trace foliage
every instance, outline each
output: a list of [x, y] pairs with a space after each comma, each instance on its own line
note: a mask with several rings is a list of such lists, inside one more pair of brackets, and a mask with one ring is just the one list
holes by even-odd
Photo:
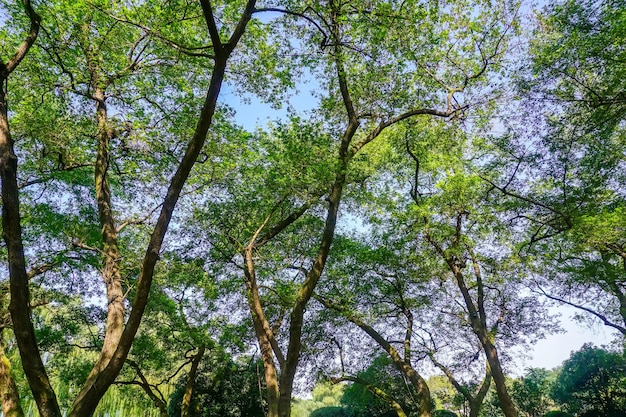
[[[225, 416], [234, 417], [259, 417], [264, 415], [265, 403], [263, 399], [264, 393], [258, 389], [264, 385], [262, 374], [262, 363], [258, 360], [242, 358], [235, 361], [225, 352], [216, 349], [206, 354], [194, 383], [190, 409], [194, 416], [209, 417]], [[176, 388], [171, 395], [168, 408], [168, 416], [173, 417], [181, 417], [181, 403], [187, 378], [184, 374], [179, 380]]]
[[436, 410], [432, 413], [433, 417], [457, 417], [459, 416], [455, 413], [451, 411], [445, 410]]
[[554, 411], [550, 411], [544, 414], [543, 417], [573, 417], [572, 415], [566, 412], [562, 411], [556, 411], [552, 410]]
[[[357, 374], [360, 379], [381, 389], [399, 403], [407, 414], [417, 409], [415, 403], [411, 386], [407, 383], [402, 375], [397, 369], [389, 357], [385, 355], [380, 355], [374, 359], [372, 363], [363, 371]], [[361, 384], [355, 383], [346, 388], [340, 403], [349, 409], [355, 417], [378, 416], [395, 413], [391, 405], [374, 394]]]
[[[208, 349], [194, 388], [193, 407], [197, 415], [286, 417], [300, 378], [310, 384], [318, 375], [352, 375], [385, 391], [407, 412], [451, 417], [468, 403], [443, 377], [432, 377], [417, 391], [401, 370], [402, 362], [415, 373], [427, 359], [459, 380], [458, 388], [480, 388], [487, 357], [502, 400], [509, 389], [523, 415], [538, 417], [557, 401], [570, 413], [611, 417], [625, 411], [624, 362], [620, 354], [587, 346], [572, 355], [557, 377], [545, 370], [531, 369], [523, 378], [506, 382], [514, 347], [526, 346], [556, 329], [543, 300], [570, 304], [626, 334], [626, 161], [626, 70], [626, 3], [622, 0], [565, 0], [543, 7], [532, 22], [518, 19], [523, 8], [517, 0], [437, 1], [406, 0], [328, 1], [275, 0], [67, 1], [35, 2], [43, 23], [34, 45], [9, 79], [5, 64], [21, 43], [29, 25], [28, 2], [0, 0], [0, 152], [0, 174], [15, 173], [21, 206], [9, 219], [8, 180], [3, 177], [3, 236], [0, 260], [10, 268], [0, 273], [0, 303], [3, 329], [16, 329], [16, 340], [6, 340], [10, 360], [16, 363], [27, 333], [34, 332], [32, 351], [14, 376], [30, 411], [33, 398], [68, 409], [84, 384], [91, 405], [70, 411], [71, 417], [89, 415], [114, 411], [134, 413], [151, 402], [177, 416], [193, 351]], [[391, 406], [360, 384], [319, 384], [312, 391], [313, 399], [292, 402], [293, 416], [392, 416]], [[239, 126], [246, 117], [270, 109], [275, 119], [250, 131]], [[482, 411], [491, 417], [508, 406], [492, 392]], [[54, 390], [47, 401], [35, 384], [49, 379]], [[6, 309], [19, 284], [28, 297]], [[314, 108], [298, 113], [292, 104], [304, 97]], [[260, 347], [264, 366], [246, 356]], [[240, 110], [237, 101], [253, 101], [258, 108]], [[9, 238], [8, 227], [20, 224], [20, 236]], [[32, 367], [40, 351], [47, 366]], [[362, 338], [367, 325], [379, 338]], [[514, 80], [520, 100], [510, 100]], [[528, 45], [521, 41], [520, 32], [531, 33]], [[27, 387], [24, 374], [38, 372]], [[25, 314], [11, 324], [17, 310]], [[10, 252], [17, 243], [24, 253]]]
[[324, 407], [317, 409], [311, 413], [310, 417], [352, 417], [353, 415], [350, 410], [344, 407], [340, 407], [334, 406], [336, 407]]
[[565, 361], [553, 387], [553, 397], [566, 411], [574, 414], [591, 413], [596, 413], [601, 416], [612, 417], [623, 415], [626, 410], [626, 380], [625, 376], [626, 362], [622, 354], [595, 347], [590, 344], [586, 344], [579, 350], [572, 353], [569, 359]]
[[540, 417], [552, 407], [551, 392], [555, 377], [555, 373], [541, 368], [529, 368], [521, 379], [517, 379], [513, 381], [512, 390], [512, 395], [522, 413], [529, 417]]

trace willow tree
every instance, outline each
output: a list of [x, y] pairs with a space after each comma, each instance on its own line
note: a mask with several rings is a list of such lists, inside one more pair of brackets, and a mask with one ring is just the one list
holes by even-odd
[[[97, 361], [72, 406], [69, 416], [91, 416], [99, 401], [120, 372], [138, 329], [148, 300], [156, 263], [176, 204], [194, 164], [203, 149], [215, 112], [228, 61], [245, 32], [254, 10], [254, 0], [228, 7], [203, 0], [197, 5], [170, 2], [165, 9], [150, 1], [131, 9], [120, 3], [53, 3], [42, 12], [47, 42], [42, 42], [42, 48], [53, 63], [47, 75], [57, 76], [58, 80], [50, 87], [75, 95], [70, 99], [71, 105], [82, 104], [96, 107], [91, 131], [94, 148], [83, 153], [93, 157], [94, 192], [100, 226], [100, 241], [94, 249], [100, 254], [102, 279], [106, 287], [107, 307], [104, 342]], [[188, 111], [197, 112], [195, 127], [181, 133], [189, 137], [186, 150], [180, 156], [162, 195], [156, 198], [158, 216], [147, 215], [146, 219], [154, 222], [134, 287], [134, 299], [127, 301], [122, 282], [118, 233], [134, 220], [120, 221], [117, 216], [111, 182], [112, 171], [118, 159], [111, 155], [112, 143], [121, 133], [112, 122], [107, 105], [112, 102], [124, 108], [123, 88], [133, 88], [132, 78], [141, 71], [149, 68], [161, 70], [152, 80], [165, 81], [172, 60], [180, 56], [203, 58], [210, 70], [201, 110], [191, 106]], [[25, 373], [41, 416], [62, 416], [41, 358], [31, 318], [29, 284], [21, 227], [17, 170], [18, 166], [9, 132], [5, 93], [2, 89], [3, 129], [2, 185], [3, 201], [3, 236], [8, 247], [12, 322]], [[24, 2], [31, 24], [30, 32], [15, 54], [2, 68], [3, 83], [25, 56], [37, 36], [40, 19], [28, 2]], [[159, 117], [155, 109], [172, 97], [165, 89], [140, 98], [153, 105], [152, 116]], [[150, 16], [149, 26], [135, 19], [140, 15]], [[173, 27], [180, 31], [177, 38], [166, 31]], [[192, 24], [185, 16], [191, 13], [195, 17]], [[131, 307], [129, 312], [124, 311], [127, 302]], [[59, 154], [60, 162], [67, 155]]]

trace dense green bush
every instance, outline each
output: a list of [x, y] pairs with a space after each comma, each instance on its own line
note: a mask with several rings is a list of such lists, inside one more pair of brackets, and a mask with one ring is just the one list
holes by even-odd
[[562, 411], [558, 411], [554, 410], [556, 411], [550, 411], [543, 415], [543, 417], [573, 417], [572, 415], [566, 412]]
[[432, 417], [457, 417], [459, 416], [455, 413], [451, 411], [447, 410], [436, 410], [432, 413]]

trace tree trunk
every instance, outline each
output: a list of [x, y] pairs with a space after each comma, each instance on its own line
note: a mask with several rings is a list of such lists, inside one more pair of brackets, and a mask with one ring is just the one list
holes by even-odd
[[483, 333], [483, 336], [479, 336], [491, 368], [492, 377], [494, 381], [498, 398], [500, 403], [501, 408], [506, 417], [518, 417], [518, 411], [509, 394], [505, 382], [505, 376], [500, 364], [500, 363], [496, 348], [487, 335]]
[[0, 175], [2, 191], [2, 230], [8, 253], [9, 275], [11, 299], [9, 306], [15, 335], [22, 360], [23, 368], [41, 417], [62, 417], [55, 394], [49, 382], [39, 351], [30, 315], [30, 296], [28, 275], [26, 270], [21, 225], [19, 202], [19, 192], [17, 182], [17, 157], [14, 152], [14, 145], [9, 128], [6, 94], [3, 88], [8, 73], [2, 73], [0, 79]]
[[[431, 417], [432, 409], [430, 390], [425, 380], [412, 366], [406, 359], [401, 357], [400, 353], [378, 332], [374, 328], [357, 317], [347, 313], [346, 318], [360, 328], [374, 340], [389, 356], [393, 361], [398, 370], [404, 374], [409, 380], [417, 392], [419, 409], [418, 414], [419, 417]], [[341, 308], [321, 298], [317, 298], [325, 307], [346, 313]], [[405, 349], [407, 348], [405, 343]]]
[[194, 356], [189, 373], [183, 397], [181, 404], [181, 417], [190, 417], [190, 409], [191, 401], [193, 393], [193, 389], [199, 364], [204, 354], [205, 349], [205, 345], [201, 345], [198, 349], [198, 353]]
[[[258, 288], [256, 281], [255, 269], [252, 257], [252, 248], [248, 247], [245, 251], [245, 263], [244, 272], [246, 280], [246, 293], [249, 307], [257, 339], [260, 349], [264, 367], [264, 376], [266, 384], [266, 397], [268, 406], [267, 417], [278, 417], [279, 413], [279, 406], [280, 390], [277, 371], [274, 359], [275, 352], [282, 356], [280, 349], [274, 342], [275, 346], [272, 346], [273, 333], [267, 320], [259, 297]], [[278, 361], [283, 365], [284, 359]]]
[[461, 268], [450, 258], [446, 259], [454, 274], [468, 310], [473, 331], [479, 339], [483, 348], [490, 367], [491, 375], [496, 386], [497, 393], [501, 408], [506, 417], [518, 417], [518, 411], [509, 394], [505, 382], [505, 376], [500, 363], [496, 348], [491, 338], [486, 325], [486, 319], [482, 301], [483, 293], [482, 281], [479, 272], [477, 272], [477, 283], [479, 295], [479, 308], [477, 309], [467, 288]]
[[98, 373], [107, 366], [119, 344], [124, 325], [124, 294], [122, 286], [122, 278], [119, 264], [121, 256], [118, 246], [116, 229], [111, 201], [111, 192], [108, 179], [108, 169], [110, 161], [109, 150], [112, 135], [109, 126], [106, 104], [105, 91], [96, 85], [93, 92], [96, 103], [97, 131], [98, 146], [95, 167], [95, 192], [101, 228], [103, 263], [104, 265], [101, 274], [106, 287], [107, 303], [107, 318], [103, 345], [99, 356], [84, 385], [92, 385]]
[[9, 309], [25, 375], [30, 387], [41, 417], [61, 417], [61, 413], [53, 390], [49, 382], [38, 348], [30, 315], [30, 293], [23, 246], [19, 202], [19, 191], [17, 183], [17, 172], [18, 162], [14, 150], [14, 143], [11, 137], [9, 126], [7, 98], [4, 88], [9, 76], [25, 57], [38, 35], [41, 20], [32, 7], [29, 0], [22, 0], [25, 10], [30, 22], [30, 30], [11, 59], [6, 63], [0, 61], [0, 172], [2, 203], [2, 234], [7, 247], [11, 298]]
[[159, 258], [159, 253], [174, 209], [183, 186], [196, 160], [202, 149], [214, 113], [226, 66], [226, 58], [216, 58], [216, 62], [212, 75], [212, 79], [194, 135], [180, 164], [170, 183], [163, 205], [145, 254], [140, 275], [136, 287], [136, 295], [131, 306], [133, 306], [115, 351], [104, 369], [97, 373], [91, 384], [85, 385], [74, 402], [68, 417], [87, 417], [92, 415], [100, 400], [119, 373], [125, 361], [141, 321], [147, 302], [156, 264]]

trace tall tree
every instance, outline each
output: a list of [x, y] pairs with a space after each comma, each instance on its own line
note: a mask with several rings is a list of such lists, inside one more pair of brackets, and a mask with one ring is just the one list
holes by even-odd
[[[67, 62], [52, 45], [47, 51], [60, 67], [60, 71], [68, 80], [73, 91], [96, 104], [97, 140], [95, 171], [96, 198], [102, 233], [103, 277], [107, 287], [108, 306], [105, 339], [101, 354], [83, 388], [78, 395], [69, 414], [73, 416], [87, 416], [92, 414], [97, 404], [120, 371], [132, 344], [146, 306], [156, 263], [175, 207], [186, 180], [203, 148], [215, 111], [228, 60], [242, 37], [251, 18], [255, 2], [250, 1], [238, 6], [238, 15], [232, 19], [218, 20], [217, 14], [223, 9], [207, 1], [201, 1], [198, 12], [206, 27], [204, 38], [208, 40], [211, 52], [202, 54], [214, 62], [203, 106], [185, 152], [178, 165], [161, 200], [160, 211], [144, 255], [128, 318], [124, 324], [124, 294], [121, 287], [117, 234], [122, 224], [116, 225], [109, 182], [112, 162], [109, 149], [116, 133], [110, 124], [107, 110], [108, 90], [138, 69], [145, 58], [143, 54], [146, 50], [145, 39], [160, 40], [174, 48], [181, 48], [177, 42], [168, 40], [135, 24], [135, 29], [117, 33], [139, 36], [129, 45], [126, 63], [120, 67], [101, 53], [102, 41], [120, 41], [107, 38], [107, 30], [116, 31], [119, 23], [110, 15], [124, 11], [123, 7], [107, 9], [108, 4], [74, 4], [77, 17], [86, 12], [88, 18], [85, 22], [74, 25], [80, 59], [84, 59], [87, 78], [76, 80], [73, 76], [75, 62]], [[42, 363], [30, 315], [29, 281], [26, 271], [21, 232], [15, 155], [8, 129], [5, 94], [2, 89], [3, 108], [3, 137], [5, 141], [3, 163], [3, 234], [9, 250], [11, 290], [11, 315], [24, 369], [40, 412], [41, 416], [60, 416], [61, 413]], [[22, 59], [35, 39], [39, 26], [39, 18], [32, 9], [29, 2], [24, 2], [31, 22], [31, 31], [17, 53], [3, 68], [3, 82]], [[105, 22], [101, 27], [95, 17], [104, 18]], [[147, 2], [144, 6], [147, 10], [157, 5]]]
[[[7, 244], [11, 298], [9, 307], [13, 322], [13, 327], [17, 338], [22, 342], [19, 346], [22, 357], [29, 360], [24, 365], [30, 382], [41, 395], [41, 402], [58, 411], [55, 397], [46, 375], [43, 363], [36, 344], [33, 326], [30, 320], [30, 298], [22, 237], [19, 196], [17, 177], [18, 162], [13, 139], [9, 127], [8, 93], [7, 89], [9, 77], [23, 60], [36, 40], [40, 29], [41, 18], [34, 10], [29, 0], [24, 0], [23, 6], [30, 23], [28, 31], [15, 51], [8, 52], [12, 55], [7, 62], [4, 56], [0, 57], [0, 175], [2, 191], [2, 226], [3, 238]], [[3, 399], [3, 411], [20, 415], [19, 394], [13, 390], [11, 397]], [[9, 369], [3, 364], [4, 381], [8, 378]], [[9, 381], [2, 386], [12, 388]], [[14, 409], [4, 409], [12, 403]], [[50, 414], [41, 413], [45, 416]]]
[[622, 66], [624, 54], [617, 46], [624, 41], [624, 5], [622, 1], [564, 1], [545, 6], [538, 16], [529, 51], [532, 65], [521, 63], [520, 78], [523, 127], [519, 125], [520, 117], [512, 118], [517, 125], [502, 148], [508, 167], [485, 175], [494, 187], [510, 198], [508, 209], [512, 209], [513, 223], [528, 230], [522, 252], [536, 259], [538, 274], [538, 291], [556, 301], [573, 306], [624, 334], [626, 319], [624, 231], [624, 198], [621, 190], [625, 181], [623, 165], [625, 144], [623, 131], [624, 109]]
[[[373, 2], [369, 4], [330, 1], [326, 4], [314, 4], [304, 8], [296, 2], [286, 2], [287, 9], [267, 8], [276, 12], [282, 12], [295, 21], [295, 29], [308, 48], [321, 48], [321, 53], [312, 56], [313, 72], [327, 91], [319, 115], [324, 118], [322, 125], [334, 141], [332, 168], [333, 175], [323, 188], [327, 205], [324, 210], [323, 225], [315, 232], [319, 240], [314, 254], [306, 264], [297, 263], [304, 281], [294, 285], [285, 315], [289, 317], [287, 338], [281, 343], [276, 335], [281, 326], [273, 326], [267, 315], [257, 274], [258, 255], [262, 247], [280, 239], [279, 235], [301, 218], [312, 203], [306, 199], [285, 212], [279, 203], [268, 209], [238, 249], [242, 255], [248, 299], [256, 334], [263, 355], [268, 391], [269, 416], [289, 416], [294, 379], [302, 349], [302, 335], [306, 308], [324, 270], [335, 234], [340, 205], [345, 191], [353, 177], [359, 177], [354, 167], [359, 154], [387, 132], [390, 127], [420, 116], [448, 118], [461, 114], [465, 107], [457, 102], [456, 95], [481, 81], [490, 65], [501, 56], [510, 25], [508, 20], [511, 12], [509, 5], [500, 5], [498, 21], [485, 14], [461, 13], [462, 5], [457, 3], [449, 9], [425, 6], [417, 2]], [[458, 23], [452, 16], [477, 16], [475, 26], [470, 25], [469, 20]], [[439, 20], [454, 27], [450, 31], [440, 32]], [[457, 47], [431, 48], [440, 41]], [[468, 44], [455, 45], [455, 39], [469, 38]], [[293, 268], [288, 262], [282, 270]], [[284, 202], [286, 198], [281, 195], [279, 201]], [[284, 255], [287, 260], [295, 256]]]

